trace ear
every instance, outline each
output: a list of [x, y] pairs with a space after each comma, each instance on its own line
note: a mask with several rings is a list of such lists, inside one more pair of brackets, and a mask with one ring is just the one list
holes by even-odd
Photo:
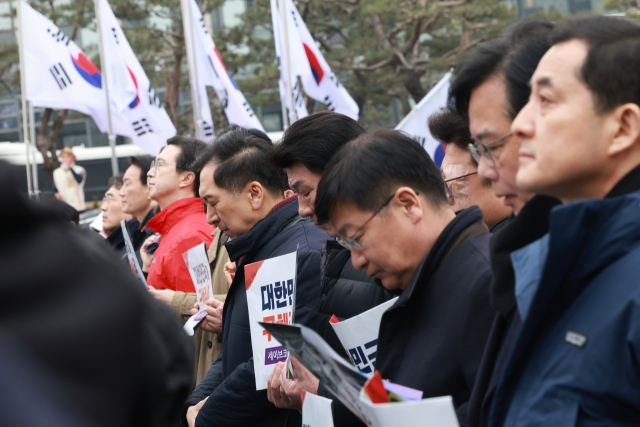
[[615, 123], [616, 129], [608, 148], [607, 153], [612, 157], [623, 153], [633, 147], [640, 138], [640, 106], [634, 103], [628, 103], [615, 108], [610, 114]]
[[179, 188], [186, 188], [194, 185], [195, 179], [195, 173], [193, 172], [188, 171], [184, 171], [180, 173], [180, 177]]
[[412, 223], [417, 224], [421, 220], [424, 215], [424, 209], [425, 207], [423, 201], [418, 196], [414, 190], [409, 187], [401, 187], [396, 190], [395, 196], [390, 203], [390, 205], [397, 209], [400, 209], [401, 213], [408, 217]]
[[265, 189], [260, 183], [256, 181], [252, 181], [247, 184], [243, 193], [249, 198], [249, 202], [253, 210], [257, 211], [261, 209], [264, 201], [265, 195]]

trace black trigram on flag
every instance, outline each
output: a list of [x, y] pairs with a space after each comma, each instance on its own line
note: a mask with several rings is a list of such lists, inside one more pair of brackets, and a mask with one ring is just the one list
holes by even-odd
[[56, 81], [60, 89], [63, 90], [72, 84], [72, 82], [62, 64], [58, 63], [53, 65], [49, 70], [51, 74]]
[[207, 31], [205, 23], [203, 18], [202, 16], [199, 20], [199, 22], [201, 26], [204, 31], [205, 34], [208, 34], [208, 31]]
[[335, 107], [332, 106], [332, 101], [331, 101], [329, 96], [326, 96], [324, 99], [324, 103], [325, 103], [329, 111], [335, 111]]
[[137, 136], [141, 136], [147, 133], [147, 132], [152, 133], [154, 133], [153, 132], [149, 124], [146, 119], [147, 118], [143, 118], [141, 119], [132, 123], [135, 132], [136, 132]]
[[119, 42], [115, 27], [112, 27], [111, 30], [112, 30], [112, 34], [114, 38], [117, 45], [119, 45]]
[[245, 101], [244, 103], [243, 101], [243, 106], [248, 114], [250, 118], [254, 116], [254, 114], [249, 104]]
[[70, 39], [59, 29], [55, 32], [48, 28], [47, 31], [53, 38], [56, 42], [61, 42], [68, 46]]
[[213, 137], [214, 133], [213, 131], [213, 127], [205, 121], [203, 121], [203, 136], [205, 140], [209, 140], [208, 139]]

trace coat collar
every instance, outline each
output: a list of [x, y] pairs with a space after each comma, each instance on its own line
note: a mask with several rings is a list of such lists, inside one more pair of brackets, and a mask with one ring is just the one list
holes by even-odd
[[488, 233], [488, 229], [482, 221], [482, 212], [477, 206], [473, 206], [458, 213], [456, 217], [444, 229], [420, 265], [415, 271], [407, 288], [403, 291], [398, 300], [392, 308], [406, 304], [409, 299], [420, 292], [421, 285], [425, 283], [435, 272], [450, 253], [466, 241], [474, 237]]
[[287, 223], [298, 215], [298, 204], [297, 195], [280, 203], [264, 218], [259, 221], [246, 233], [226, 243], [225, 245], [231, 261], [236, 262], [242, 257], [252, 253], [257, 252], [276, 236]]
[[491, 284], [491, 304], [505, 319], [516, 306], [514, 290], [515, 284], [515, 279], [513, 267], [511, 263], [510, 254], [514, 251], [520, 249], [545, 235], [549, 229], [549, 213], [553, 207], [559, 205], [560, 201], [554, 198], [545, 196], [534, 196], [522, 209], [518, 216], [514, 217], [497, 232], [493, 236], [490, 243], [491, 263], [493, 277]]
[[639, 165], [618, 182], [614, 187], [604, 198], [612, 198], [617, 197], [631, 193], [640, 190], [640, 165]]
[[151, 228], [154, 233], [159, 233], [163, 235], [167, 234], [173, 227], [187, 216], [200, 213], [204, 213], [204, 205], [201, 199], [196, 197], [191, 197], [178, 200], [172, 203], [152, 218], [147, 224], [147, 228]]

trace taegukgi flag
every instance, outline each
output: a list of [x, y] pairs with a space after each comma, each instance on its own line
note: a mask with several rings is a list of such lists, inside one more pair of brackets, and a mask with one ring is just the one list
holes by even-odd
[[[224, 109], [229, 123], [238, 125], [247, 128], [252, 128], [264, 131], [263, 127], [244, 96], [228, 73], [211, 36], [206, 29], [202, 15], [195, 0], [186, 0], [191, 2], [191, 22], [193, 26], [193, 42], [198, 85], [201, 110], [201, 117], [204, 122], [204, 134], [206, 142], [213, 139], [213, 123], [206, 90], [206, 86], [213, 87]], [[186, 37], [191, 38], [191, 31], [186, 31]]]
[[[277, 0], [271, 0], [271, 9], [276, 55], [279, 59], [280, 70], [279, 87], [280, 97], [287, 109], [291, 110], [290, 101], [288, 94], [289, 87], [287, 65], [286, 60], [284, 40], [286, 40], [283, 27], [282, 18], [277, 6]], [[297, 120], [307, 116], [308, 112], [302, 94], [300, 85], [298, 81], [298, 75], [309, 72], [304, 63], [291, 61], [289, 70], [292, 82], [292, 95], [294, 119]], [[300, 44], [296, 43], [289, 46], [289, 59], [294, 55], [299, 57], [305, 53]]]
[[[359, 107], [335, 75], [321, 53], [292, 0], [285, 0], [287, 35], [286, 41], [289, 49], [289, 63], [294, 89], [299, 76], [306, 95], [315, 100], [326, 104], [328, 109], [348, 116], [358, 121]], [[285, 57], [283, 52], [285, 40], [282, 20], [276, 9], [275, 0], [271, 0], [272, 18], [274, 22], [274, 33], [276, 26], [276, 15], [279, 21], [278, 26], [280, 33], [276, 44], [278, 53], [286, 75], [286, 66], [283, 62]], [[298, 102], [298, 96], [294, 90], [294, 105]]]
[[450, 81], [451, 73], [447, 73], [432, 89], [394, 129], [402, 131], [418, 141], [425, 149], [437, 165], [440, 166], [444, 155], [443, 145], [433, 138], [428, 128], [427, 121], [430, 115], [447, 106], [447, 99], [450, 86]]
[[289, 254], [245, 265], [245, 283], [249, 316], [254, 368], [256, 384], [256, 390], [266, 389], [268, 379], [276, 364], [287, 360], [288, 351], [257, 322], [292, 324], [295, 315], [297, 259], [297, 251]]
[[[108, 132], [105, 94], [102, 75], [100, 71], [78, 46], [53, 23], [26, 3], [21, 0], [21, 23], [23, 43], [24, 66], [26, 93], [26, 97], [34, 106], [58, 109], [71, 109], [92, 116], [98, 127], [104, 133]], [[122, 86], [123, 91], [133, 96], [135, 88], [125, 82]], [[111, 102], [111, 110], [117, 112], [126, 106]]]
[[[157, 155], [168, 139], [176, 135], [176, 129], [155, 93], [147, 76], [130, 46], [107, 0], [98, 0], [101, 29], [101, 40], [106, 63], [109, 94], [116, 104], [124, 104], [125, 108], [112, 115], [113, 133], [130, 137], [134, 143], [153, 156]], [[131, 83], [135, 89], [132, 95], [129, 90]]]

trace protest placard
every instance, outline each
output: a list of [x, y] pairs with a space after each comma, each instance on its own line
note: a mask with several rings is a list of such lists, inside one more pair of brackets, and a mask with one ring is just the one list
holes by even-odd
[[303, 390], [301, 394], [302, 402], [302, 427], [334, 427], [332, 413], [331, 400], [305, 391]]
[[143, 284], [148, 289], [148, 285], [140, 267], [133, 247], [131, 239], [126, 222], [127, 221], [123, 219], [120, 224], [124, 238], [127, 255], [130, 267], [132, 271]]
[[373, 404], [363, 388], [360, 395], [360, 400], [372, 427], [391, 427], [395, 426], [412, 427], [459, 427], [459, 423], [457, 417], [453, 404], [451, 396], [446, 396], [424, 399], [416, 401], [409, 400], [400, 402], [381, 403]]
[[184, 330], [192, 337], [196, 329], [205, 318], [207, 314], [206, 309], [206, 301], [213, 297], [210, 267], [205, 243], [202, 243], [181, 254], [187, 266], [193, 282], [196, 292], [197, 300], [199, 304], [199, 311], [188, 319], [184, 326]]
[[267, 388], [267, 381], [276, 364], [287, 360], [288, 350], [257, 322], [292, 324], [295, 313], [295, 299], [297, 260], [297, 251], [289, 254], [245, 265], [245, 283], [250, 324], [256, 386], [256, 390], [262, 390]]
[[331, 319], [330, 322], [340, 341], [355, 367], [362, 372], [369, 374], [374, 370], [377, 351], [377, 347], [380, 324], [383, 313], [397, 301], [398, 297], [388, 301], [358, 315], [340, 322], [334, 315]]

